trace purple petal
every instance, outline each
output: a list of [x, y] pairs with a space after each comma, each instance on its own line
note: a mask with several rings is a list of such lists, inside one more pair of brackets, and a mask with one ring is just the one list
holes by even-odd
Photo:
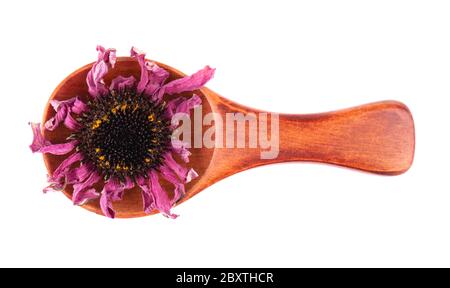
[[28, 145], [33, 153], [37, 152], [41, 152], [40, 151], [41, 148], [52, 144], [43, 137], [41, 130], [41, 124], [39, 123], [29, 123], [32, 129], [33, 135], [32, 145]]
[[56, 113], [54, 117], [50, 118], [45, 124], [45, 128], [50, 131], [52, 131], [58, 127], [60, 123], [64, 122], [65, 119], [68, 113], [68, 109], [66, 105], [62, 105], [55, 109]]
[[188, 163], [189, 161], [189, 157], [191, 154], [191, 153], [187, 148], [188, 143], [184, 142], [181, 141], [176, 139], [172, 139], [171, 144], [172, 146], [172, 150], [180, 155], [180, 156], [185, 163]]
[[89, 201], [92, 200], [96, 199], [101, 195], [93, 188], [89, 188], [91, 189], [88, 189], [80, 191], [75, 195], [75, 193], [72, 197], [72, 200], [74, 204], [79, 206], [83, 205]]
[[173, 204], [177, 202], [185, 193], [185, 189], [184, 185], [178, 178], [174, 173], [173, 171], [169, 169], [166, 165], [162, 165], [160, 168], [160, 172], [161, 174], [164, 178], [175, 186], [174, 192], [174, 196], [171, 202]]
[[63, 177], [67, 172], [68, 168], [73, 164], [79, 161], [83, 158], [82, 154], [77, 152], [71, 155], [64, 160], [53, 173], [51, 177], [49, 182], [58, 182], [57, 180]]
[[114, 67], [116, 60], [116, 53], [115, 49], [106, 49], [101, 46], [97, 46], [98, 56], [98, 60], [93, 65], [87, 76], [86, 81], [88, 85], [88, 90], [90, 95], [95, 98], [104, 95], [108, 93], [108, 89], [104, 85], [103, 77], [108, 73], [109, 69]]
[[70, 112], [73, 112], [78, 114], [86, 110], [87, 106], [80, 100], [76, 97], [61, 101], [55, 100], [51, 100], [50, 103], [56, 112], [55, 116], [49, 119], [45, 124], [45, 128], [50, 131], [52, 131], [60, 125], [60, 123], [64, 123], [68, 128], [74, 130], [70, 127], [79, 127], [79, 126], [76, 120], [71, 117]]
[[82, 159], [81, 153], [74, 153], [65, 159], [57, 168], [52, 175], [48, 177], [49, 186], [43, 189], [43, 192], [46, 193], [49, 191], [60, 191], [64, 189], [69, 180], [69, 175], [71, 175], [73, 171], [70, 171], [70, 166], [75, 163]]
[[179, 215], [173, 214], [170, 211], [171, 207], [172, 209], [172, 204], [169, 198], [167, 193], [161, 186], [159, 182], [159, 179], [157, 173], [153, 170], [149, 172], [149, 180], [151, 188], [151, 192], [154, 198], [155, 202], [155, 208], [159, 210], [163, 215], [168, 217], [171, 218], [175, 218]]
[[112, 80], [110, 87], [110, 90], [124, 91], [124, 90], [132, 88], [135, 85], [136, 79], [132, 76], [127, 77], [119, 76]]
[[175, 114], [180, 113], [182, 113], [189, 114], [191, 109], [192, 109], [200, 105], [201, 105], [202, 101], [200, 97], [198, 95], [194, 94], [191, 98], [188, 99], [184, 97], [179, 97], [169, 101], [166, 108], [166, 113], [167, 117], [172, 118]]
[[115, 212], [112, 205], [112, 202], [109, 196], [105, 193], [103, 193], [100, 198], [100, 205], [101, 209], [105, 216], [114, 219], [115, 217]]
[[168, 83], [168, 84], [164, 85], [164, 89], [165, 93], [170, 95], [188, 91], [192, 91], [201, 88], [205, 84], [213, 77], [215, 69], [214, 69], [207, 66], [190, 76], [186, 76]]
[[67, 176], [67, 183], [70, 184], [74, 184], [79, 183], [83, 181], [92, 173], [93, 169], [87, 165], [85, 164], [82, 165], [70, 171]]
[[66, 154], [72, 150], [76, 146], [78, 142], [75, 140], [66, 143], [58, 144], [51, 144], [51, 142], [47, 141], [42, 134], [40, 127], [40, 123], [30, 123], [33, 133], [33, 140], [31, 145], [29, 146], [33, 153], [37, 152], [54, 154], [55, 155], [62, 155]]
[[64, 121], [64, 125], [71, 130], [77, 131], [78, 130], [82, 127], [78, 121], [77, 121], [72, 117], [70, 111], [69, 114], [68, 112]]
[[138, 185], [142, 190], [142, 197], [143, 201], [144, 211], [147, 214], [151, 213], [155, 208], [155, 203], [153, 195], [151, 192], [150, 187], [149, 187], [145, 178], [140, 176], [136, 178], [136, 181]]
[[112, 191], [111, 196], [111, 200], [114, 201], [118, 201], [122, 200], [125, 190], [128, 190], [133, 188], [134, 186], [134, 181], [130, 179], [132, 178], [126, 177], [126, 181], [125, 183], [121, 183], [119, 188], [118, 188], [114, 191]]
[[73, 191], [72, 200], [75, 206], [76, 205], [82, 205], [87, 201], [89, 200], [98, 198], [99, 194], [94, 190], [94, 192], [90, 191], [88, 192], [86, 191], [87, 189], [92, 190], [91, 187], [100, 180], [101, 177], [99, 176], [97, 172], [93, 171], [89, 176], [84, 182], [78, 183], [73, 185]]
[[79, 97], [75, 97], [75, 100], [72, 107], [71, 106], [71, 111], [76, 114], [80, 114], [84, 112], [88, 109], [87, 105], [82, 101], [77, 98]]
[[194, 179], [199, 176], [198, 175], [193, 169], [188, 169], [178, 164], [173, 158], [171, 154], [172, 153], [166, 153], [164, 157], [164, 162], [184, 183], [188, 183], [193, 179]]
[[154, 95], [157, 90], [161, 87], [165, 80], [169, 77], [169, 73], [164, 69], [160, 67], [155, 63], [150, 61], [145, 60], [145, 54], [134, 47], [132, 47], [131, 52], [131, 56], [137, 59], [141, 69], [141, 75], [140, 80], [137, 87], [137, 92], [150, 96]]
[[78, 143], [78, 141], [77, 140], [73, 140], [68, 142], [59, 144], [53, 144], [41, 147], [37, 152], [53, 154], [54, 155], [63, 155], [68, 153], [74, 149]]

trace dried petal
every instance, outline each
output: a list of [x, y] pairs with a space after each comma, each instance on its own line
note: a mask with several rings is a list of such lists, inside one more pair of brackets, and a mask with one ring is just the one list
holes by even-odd
[[60, 179], [65, 176], [67, 172], [71, 165], [81, 160], [83, 157], [81, 153], [78, 152], [71, 155], [64, 160], [53, 173], [49, 180], [49, 182], [59, 182], [59, 178]]
[[138, 177], [137, 176], [136, 181], [138, 185], [142, 190], [142, 195], [144, 212], [147, 214], [151, 213], [155, 208], [155, 203], [153, 195], [151, 192], [150, 188], [145, 178], [143, 177]]
[[175, 114], [182, 113], [189, 114], [191, 109], [192, 109], [201, 105], [202, 101], [200, 97], [198, 95], [194, 94], [191, 98], [187, 99], [184, 97], [180, 97], [170, 100], [167, 105], [166, 109], [166, 113], [167, 117], [172, 118]]
[[[137, 86], [137, 92], [150, 96], [154, 95], [155, 93], [162, 85], [169, 76], [169, 73], [164, 69], [159, 67], [156, 63], [149, 61], [145, 60], [145, 54], [134, 47], [132, 47], [131, 52], [131, 56], [137, 59], [141, 69], [141, 77], [139, 82]], [[154, 100], [160, 100], [158, 99], [151, 99]]]
[[87, 107], [82, 101], [77, 98], [79, 97], [75, 97], [67, 100], [60, 101], [56, 100], [51, 100], [50, 103], [56, 112], [55, 116], [49, 119], [45, 124], [45, 128], [50, 131], [52, 131], [58, 127], [60, 123], [64, 123], [69, 129], [76, 130], [70, 127], [79, 127], [77, 121], [70, 116], [70, 112], [73, 112], [77, 114], [81, 113], [87, 109]]
[[185, 188], [183, 182], [181, 182], [171, 169], [166, 166], [167, 165], [162, 165], [160, 168], [160, 172], [161, 174], [164, 178], [175, 186], [174, 191], [174, 196], [171, 202], [173, 204], [177, 202], [185, 193]]
[[68, 153], [74, 149], [78, 143], [78, 141], [77, 140], [73, 140], [68, 142], [59, 144], [52, 144], [45, 146], [42, 147], [38, 150], [35, 152], [47, 153], [55, 155], [63, 155]]
[[41, 124], [39, 123], [29, 123], [32, 129], [33, 134], [33, 138], [32, 143], [29, 147], [33, 153], [38, 152], [40, 152], [40, 149], [45, 146], [51, 145], [52, 144], [43, 137], [41, 130]]
[[42, 134], [40, 127], [40, 123], [30, 123], [33, 133], [33, 139], [32, 143], [29, 147], [33, 153], [37, 152], [54, 154], [55, 155], [62, 155], [66, 154], [71, 151], [75, 147], [78, 142], [75, 140], [65, 143], [57, 144], [53, 144], [46, 140]]
[[194, 179], [199, 176], [198, 175], [193, 169], [188, 169], [178, 164], [173, 158], [171, 154], [172, 153], [167, 153], [164, 157], [165, 163], [184, 183], [188, 183], [193, 179]]
[[165, 85], [164, 86], [164, 92], [170, 95], [188, 91], [193, 91], [200, 88], [210, 80], [214, 76], [215, 69], [214, 69], [207, 66], [190, 76], [186, 76], [182, 78], [172, 81]]
[[80, 114], [86, 111], [87, 109], [87, 105], [77, 97], [75, 97], [75, 100], [72, 107], [71, 106], [71, 111], [76, 114]]
[[188, 143], [184, 142], [181, 141], [176, 139], [172, 139], [171, 143], [172, 147], [172, 151], [178, 153], [184, 162], [187, 163], [189, 162], [189, 157], [191, 154], [191, 152], [187, 149]]
[[70, 111], [69, 114], [68, 112], [64, 121], [64, 125], [71, 130], [77, 131], [77, 130], [81, 129], [82, 126], [80, 125], [78, 121], [77, 121], [72, 117]]
[[111, 199], [110, 198], [106, 193], [102, 193], [100, 199], [100, 205], [101, 209], [105, 216], [106, 216], [113, 219], [115, 218], [115, 212], [113, 208]]
[[159, 179], [157, 173], [153, 170], [148, 173], [151, 190], [151, 192], [155, 201], [155, 208], [159, 210], [164, 216], [175, 219], [179, 215], [173, 214], [170, 211], [171, 207], [172, 209], [172, 204], [169, 198], [167, 193], [161, 186], [159, 182]]
[[103, 77], [108, 73], [109, 69], [114, 67], [116, 60], [116, 53], [115, 49], [106, 49], [101, 46], [97, 46], [98, 56], [98, 60], [93, 65], [91, 69], [88, 73], [86, 81], [88, 85], [88, 90], [90, 95], [95, 98], [103, 95], [107, 94], [109, 90], [104, 85]]
[[132, 87], [135, 85], [136, 79], [132, 76], [127, 77], [119, 76], [112, 80], [110, 87], [110, 90], [117, 90], [121, 92], [127, 89], [133, 88]]
[[99, 194], [95, 190], [89, 189], [93, 185], [99, 181], [101, 177], [99, 176], [97, 172], [92, 172], [87, 179], [83, 182], [78, 183], [73, 185], [73, 191], [72, 200], [75, 206], [76, 205], [83, 205], [86, 201], [98, 198]]

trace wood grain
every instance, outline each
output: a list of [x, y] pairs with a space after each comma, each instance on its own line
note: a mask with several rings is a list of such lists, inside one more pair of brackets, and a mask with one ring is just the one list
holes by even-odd
[[[235, 173], [257, 166], [281, 162], [300, 161], [321, 162], [386, 175], [396, 175], [407, 171], [413, 162], [415, 141], [414, 124], [410, 111], [404, 104], [394, 101], [384, 101], [343, 110], [325, 113], [304, 115], [279, 114], [279, 155], [273, 159], [261, 159], [261, 152], [267, 150], [260, 147], [249, 148], [248, 135], [252, 132], [252, 126], [247, 123], [245, 127], [245, 148], [204, 148], [193, 148], [190, 165], [201, 175], [186, 186], [187, 192], [180, 204], [216, 182]], [[225, 119], [228, 113], [254, 114], [258, 120], [262, 111], [243, 106], [228, 100], [207, 88], [195, 91], [203, 100], [202, 115], [212, 112], [216, 113], [216, 120], [220, 118]], [[50, 99], [62, 100], [77, 96], [87, 100], [87, 87], [84, 80], [92, 64], [89, 64], [79, 69], [67, 77], [55, 90]], [[132, 189], [126, 193], [123, 201], [113, 203], [119, 218], [125, 218], [147, 216], [142, 211], [142, 202], [139, 189]], [[135, 61], [128, 57], [119, 57], [115, 68], [108, 74], [106, 82], [119, 75], [139, 77], [139, 68]], [[61, 127], [53, 131], [43, 131], [46, 138], [55, 143], [61, 143], [71, 133], [66, 128]], [[65, 157], [45, 154], [44, 159], [48, 170], [51, 174]], [[90, 211], [101, 214], [98, 201], [92, 201], [82, 206]], [[163, 67], [171, 72], [171, 79], [182, 77], [183, 73], [169, 66], [159, 63]], [[55, 114], [48, 104], [44, 114], [43, 123]], [[68, 186], [64, 192], [70, 199], [73, 188]], [[172, 185], [163, 181], [162, 185], [168, 191], [172, 190]], [[269, 115], [267, 131], [270, 131], [272, 127]], [[185, 93], [186, 97], [193, 93]]]

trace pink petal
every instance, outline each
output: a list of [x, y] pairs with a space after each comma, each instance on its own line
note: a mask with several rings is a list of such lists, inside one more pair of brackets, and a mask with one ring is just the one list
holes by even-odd
[[50, 182], [59, 182], [55, 180], [57, 180], [63, 177], [67, 172], [71, 165], [81, 160], [83, 157], [81, 153], [78, 152], [71, 155], [64, 160], [53, 173], [51, 177], [50, 178]]
[[123, 91], [131, 88], [135, 85], [136, 79], [132, 76], [127, 77], [119, 76], [112, 80], [110, 87], [110, 90], [114, 90]]
[[174, 172], [164, 165], [163, 164], [160, 168], [160, 172], [163, 177], [168, 181], [174, 185], [174, 196], [171, 202], [173, 204], [177, 202], [185, 193], [185, 189], [184, 185], [178, 178], [174, 173]]
[[143, 93], [146, 95], [151, 96], [161, 87], [165, 80], [169, 77], [169, 73], [164, 69], [159, 67], [156, 63], [149, 61], [145, 60], [145, 54], [134, 47], [132, 47], [131, 52], [131, 56], [137, 59], [141, 69], [141, 77], [137, 87], [137, 93]]
[[156, 171], [153, 170], [149, 172], [149, 180], [151, 188], [151, 192], [154, 198], [155, 202], [155, 208], [159, 210], [163, 215], [173, 219], [179, 216], [171, 213], [170, 210], [172, 208], [172, 204], [169, 198], [167, 193], [161, 186]]
[[147, 214], [151, 213], [155, 208], [155, 203], [153, 195], [151, 192], [150, 188], [145, 178], [143, 177], [138, 177], [137, 176], [136, 181], [138, 185], [142, 190], [142, 195], [144, 212]]
[[164, 157], [164, 162], [184, 183], [188, 183], [193, 179], [194, 179], [199, 176], [198, 175], [193, 169], [188, 169], [178, 164], [173, 158], [171, 154], [172, 153], [166, 153]]
[[74, 153], [65, 159], [56, 169], [51, 176], [48, 176], [48, 181], [50, 184], [48, 187], [44, 188], [44, 193], [52, 190], [55, 191], [59, 191], [63, 190], [68, 182], [69, 175], [72, 174], [70, 170], [70, 166], [75, 163], [82, 159], [81, 153]]
[[121, 183], [119, 187], [114, 191], [111, 194], [111, 200], [114, 201], [118, 201], [122, 200], [125, 190], [128, 190], [133, 188], [134, 186], [134, 181], [130, 179], [132, 178], [126, 177], [126, 181], [125, 183]]
[[32, 129], [33, 135], [32, 145], [28, 145], [33, 153], [38, 152], [40, 152], [40, 149], [45, 146], [51, 145], [52, 144], [43, 137], [41, 130], [41, 124], [39, 123], [29, 123]]
[[176, 139], [172, 139], [171, 143], [172, 147], [172, 151], [178, 153], [184, 162], [187, 163], [189, 162], [189, 157], [191, 154], [191, 153], [187, 148], [188, 143], [186, 143]]
[[168, 84], [164, 85], [164, 89], [165, 93], [170, 95], [188, 91], [193, 91], [200, 88], [210, 80], [214, 76], [215, 69], [206, 66], [206, 67], [190, 76], [186, 76], [168, 83]]
[[85, 164], [83, 164], [78, 167], [70, 171], [67, 176], [67, 180], [68, 184], [74, 184], [82, 182], [89, 176], [90, 176], [93, 171], [93, 169], [87, 165]]
[[112, 205], [112, 202], [109, 196], [105, 193], [102, 193], [100, 199], [100, 205], [101, 209], [105, 216], [114, 219], [115, 217], [115, 212]]
[[75, 196], [75, 193], [72, 198], [74, 205], [78, 205], [79, 206], [83, 205], [89, 201], [92, 200], [97, 199], [100, 195], [96, 190], [95, 188], [92, 188], [84, 190], [78, 192]]
[[70, 115], [70, 111], [78, 114], [86, 110], [87, 106], [80, 100], [76, 97], [61, 101], [55, 100], [51, 100], [50, 103], [56, 112], [55, 116], [49, 119], [45, 124], [45, 128], [50, 131], [52, 131], [58, 127], [60, 123], [64, 123], [68, 129], [76, 130], [71, 127], [79, 127], [77, 121]]
[[29, 147], [33, 153], [37, 152], [54, 154], [55, 155], [63, 155], [69, 152], [74, 149], [78, 142], [75, 140], [66, 143], [58, 144], [52, 144], [44, 138], [41, 131], [41, 127], [40, 123], [30, 123], [32, 129], [33, 135], [33, 139], [32, 143]]
[[52, 131], [58, 127], [60, 123], [64, 122], [68, 112], [68, 109], [66, 105], [62, 105], [55, 109], [56, 113], [54, 117], [50, 118], [45, 124], [45, 128], [50, 131]]
[[59, 144], [53, 144], [41, 147], [37, 152], [53, 154], [54, 155], [63, 155], [68, 153], [74, 149], [78, 143], [78, 141], [77, 140], [73, 140], [68, 142]]
[[71, 111], [76, 114], [80, 114], [84, 112], [88, 109], [87, 105], [82, 101], [77, 98], [79, 97], [75, 97], [75, 100], [71, 108]]
[[92, 172], [87, 179], [83, 182], [78, 183], [73, 185], [73, 191], [72, 200], [75, 206], [76, 205], [83, 205], [86, 201], [98, 198], [99, 194], [94, 190], [94, 193], [92, 190], [88, 191], [85, 191], [88, 189], [92, 187], [92, 184], [93, 185], [99, 181], [101, 177], [99, 176], [97, 172]]
[[86, 81], [88, 85], [88, 90], [90, 95], [95, 98], [104, 95], [110, 91], [104, 85], [103, 77], [108, 73], [109, 69], [114, 67], [116, 60], [116, 53], [115, 49], [106, 49], [101, 46], [97, 46], [98, 56], [98, 60], [93, 65], [87, 76]]
[[175, 114], [180, 113], [182, 113], [189, 114], [191, 109], [192, 109], [201, 105], [202, 101], [200, 97], [198, 95], [194, 94], [191, 98], [188, 99], [184, 97], [180, 97], [173, 99], [169, 101], [166, 107], [166, 113], [167, 117], [172, 118]]
[[78, 130], [82, 127], [71, 115], [70, 111], [69, 114], [68, 112], [64, 121], [64, 125], [71, 130], [77, 131]]

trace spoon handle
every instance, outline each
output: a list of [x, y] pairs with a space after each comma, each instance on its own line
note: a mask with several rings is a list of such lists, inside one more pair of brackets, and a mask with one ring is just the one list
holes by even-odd
[[[218, 149], [215, 158], [215, 163], [226, 163], [216, 175], [221, 179], [237, 172], [257, 166], [278, 162], [301, 161], [307, 161], [327, 163], [385, 175], [396, 175], [407, 171], [411, 165], [414, 157], [415, 135], [413, 118], [407, 106], [399, 102], [393, 101], [384, 101], [327, 113], [301, 115], [279, 114], [279, 152], [276, 158], [270, 159], [261, 159], [263, 148], [248, 148], [249, 124], [246, 128], [246, 148], [230, 148]], [[216, 94], [216, 103], [213, 108], [225, 119], [226, 113], [254, 113], [259, 118], [261, 112], [232, 102]], [[268, 130], [274, 127], [268, 120]]]

